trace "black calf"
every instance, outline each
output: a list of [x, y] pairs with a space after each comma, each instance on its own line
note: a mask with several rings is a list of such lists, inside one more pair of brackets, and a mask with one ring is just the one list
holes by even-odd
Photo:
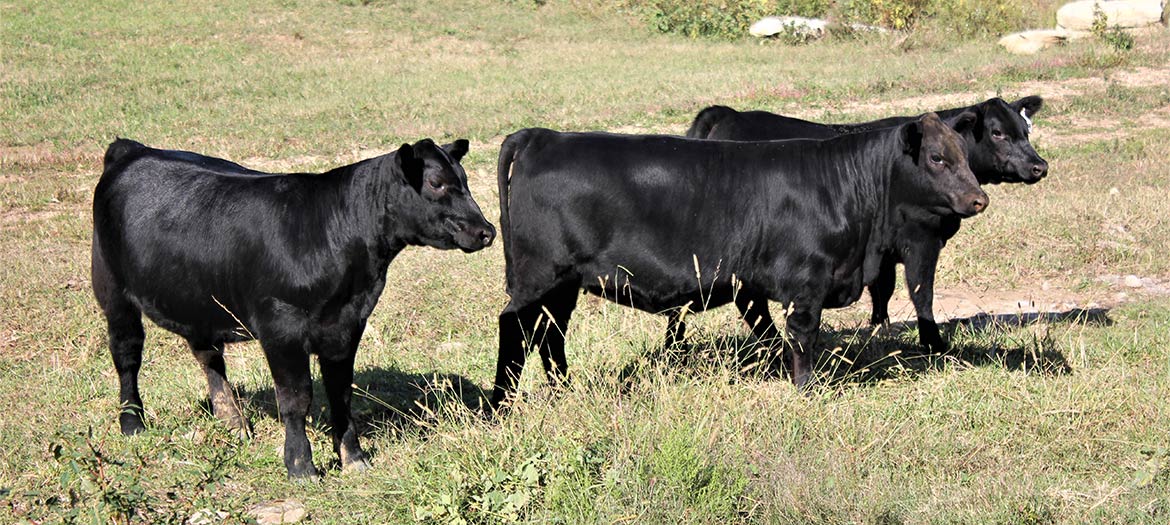
[[137, 384], [143, 345], [142, 315], [186, 339], [207, 377], [214, 414], [238, 430], [248, 429], [227, 379], [223, 356], [224, 343], [259, 339], [272, 372], [285, 433], [284, 462], [291, 477], [316, 476], [304, 425], [311, 401], [310, 354], [317, 355], [330, 407], [333, 444], [344, 467], [362, 467], [367, 463], [349, 414], [354, 357], [367, 320], [383, 288], [389, 262], [408, 244], [473, 252], [491, 244], [495, 233], [470, 195], [460, 160], [469, 147], [464, 139], [440, 148], [428, 139], [401, 147], [397, 152], [318, 174], [264, 174], [224, 160], [186, 152], [155, 149], [120, 138], [106, 152], [104, 171], [95, 191], [92, 278], [95, 295], [107, 319], [111, 354], [120, 379], [121, 432], [132, 435], [144, 429], [142, 403]]

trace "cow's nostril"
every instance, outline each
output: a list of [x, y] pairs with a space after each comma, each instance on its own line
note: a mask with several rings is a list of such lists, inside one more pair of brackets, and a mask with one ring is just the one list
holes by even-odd
[[1035, 164], [1032, 168], [1032, 174], [1037, 178], [1041, 178], [1045, 176], [1047, 172], [1047, 168], [1046, 164]]

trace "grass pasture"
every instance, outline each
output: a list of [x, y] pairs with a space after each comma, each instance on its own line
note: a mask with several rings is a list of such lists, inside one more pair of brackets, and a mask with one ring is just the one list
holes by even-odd
[[[888, 38], [820, 42], [805, 46], [692, 40], [651, 34], [635, 19], [608, 15], [585, 2], [462, 1], [342, 2], [307, 0], [144, 3], [0, 0], [0, 429], [0, 523], [240, 522], [251, 504], [283, 498], [304, 502], [312, 523], [1003, 523], [1166, 523], [1170, 516], [1170, 231], [1170, 32], [1145, 34], [1128, 53], [1088, 40], [1028, 57], [1004, 55], [989, 41], [919, 43]], [[529, 361], [522, 402], [501, 421], [485, 420], [476, 411], [494, 376], [497, 316], [505, 303], [501, 244], [472, 255], [414, 248], [391, 263], [387, 287], [357, 354], [355, 410], [373, 469], [342, 474], [332, 452], [319, 380], [309, 435], [324, 480], [306, 485], [287, 481], [279, 452], [283, 437], [268, 369], [256, 343], [229, 346], [227, 366], [256, 432], [252, 440], [237, 440], [208, 413], [203, 375], [180, 338], [149, 325], [141, 384], [150, 428], [136, 438], [122, 438], [116, 425], [117, 381], [105, 344], [105, 327], [89, 287], [90, 201], [105, 146], [117, 136], [229, 158], [263, 170], [318, 170], [377, 154], [422, 137], [472, 139], [465, 166], [484, 214], [496, 223], [495, 156], [502, 136], [524, 126], [678, 133], [699, 108], [712, 103], [764, 108], [819, 120], [858, 120], [975, 102], [993, 95], [1047, 97], [1032, 141], [1051, 164], [1051, 176], [1035, 186], [991, 186], [989, 211], [966, 224], [943, 253], [936, 289], [954, 349], [940, 356], [921, 353], [904, 290], [895, 295], [893, 324], [875, 333], [867, 324], [868, 303], [826, 313], [820, 389], [802, 397], [785, 380], [739, 370], [734, 355], [753, 346], [747, 330], [727, 307], [695, 316], [686, 351], [661, 350], [665, 319], [582, 297], [567, 339], [573, 386], [556, 394], [544, 386], [539, 364]]]

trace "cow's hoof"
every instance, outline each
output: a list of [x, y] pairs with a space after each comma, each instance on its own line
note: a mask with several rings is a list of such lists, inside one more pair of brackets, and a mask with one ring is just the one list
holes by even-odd
[[123, 413], [120, 419], [120, 430], [123, 435], [130, 436], [138, 434], [145, 431], [145, 427], [140, 417], [136, 415]]
[[297, 471], [289, 471], [288, 476], [290, 480], [299, 483], [312, 483], [319, 482], [322, 477], [321, 472], [314, 467]]
[[496, 420], [509, 414], [513, 407], [520, 399], [520, 394], [515, 392], [507, 395], [494, 395], [490, 403], [484, 407], [484, 414], [490, 420]]
[[367, 458], [363, 455], [360, 459], [352, 460], [342, 465], [342, 473], [345, 474], [359, 473], [369, 471], [372, 467]]
[[241, 441], [249, 441], [254, 437], [254, 433], [250, 424], [246, 420], [239, 424], [234, 424], [230, 425], [230, 430], [233, 436], [234, 436]]
[[342, 446], [339, 451], [339, 454], [342, 465], [341, 469], [343, 473], [356, 472], [363, 472], [370, 469], [370, 465], [368, 457], [358, 446], [353, 445], [348, 447]]
[[932, 354], [941, 354], [946, 353], [949, 349], [949, 345], [944, 341], [940, 339], [934, 339], [932, 340], [927, 340], [919, 341], [922, 347]]

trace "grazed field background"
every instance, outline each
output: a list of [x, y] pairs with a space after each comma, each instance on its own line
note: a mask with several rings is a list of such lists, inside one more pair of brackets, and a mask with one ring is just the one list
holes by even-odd
[[[1091, 39], [1028, 58], [1003, 55], [990, 41], [881, 37], [790, 47], [752, 41], [714, 42], [653, 35], [637, 20], [607, 14], [583, 2], [406, 1], [393, 3], [230, 2], [0, 2], [0, 510], [0, 522], [153, 522], [182, 522], [198, 513], [213, 522], [241, 520], [250, 504], [286, 497], [304, 502], [314, 523], [1111, 523], [1166, 523], [1170, 518], [1170, 164], [1170, 34], [1147, 33], [1126, 53]], [[499, 215], [493, 162], [502, 136], [523, 126], [677, 133], [707, 103], [764, 108], [819, 120], [856, 120], [976, 102], [994, 96], [1045, 95], [1033, 142], [1051, 164], [1051, 177], [1034, 186], [992, 186], [989, 212], [969, 222], [944, 252], [937, 289], [955, 348], [945, 355], [922, 355], [903, 291], [891, 327], [871, 332], [865, 303], [827, 315], [821, 390], [802, 397], [785, 381], [738, 371], [733, 355], [753, 342], [730, 310], [697, 315], [687, 351], [662, 352], [663, 319], [590, 299], [582, 300], [567, 341], [574, 387], [554, 395], [531, 366], [523, 381], [527, 395], [510, 416], [493, 423], [476, 412], [495, 370], [496, 315], [506, 302], [500, 245], [472, 255], [413, 248], [396, 260], [358, 355], [356, 413], [374, 469], [341, 474], [331, 451], [320, 390], [309, 435], [325, 480], [310, 485], [286, 482], [271, 378], [255, 343], [228, 348], [228, 369], [256, 429], [253, 440], [234, 439], [207, 411], [204, 377], [179, 338], [150, 327], [141, 382], [150, 431], [131, 440], [116, 432], [117, 380], [104, 345], [104, 324], [89, 291], [90, 200], [105, 145], [120, 135], [162, 147], [200, 151], [268, 170], [318, 170], [377, 154], [425, 136], [473, 140], [466, 166], [475, 195], [492, 221]], [[1032, 10], [1039, 24], [1049, 23], [1055, 2]]]

